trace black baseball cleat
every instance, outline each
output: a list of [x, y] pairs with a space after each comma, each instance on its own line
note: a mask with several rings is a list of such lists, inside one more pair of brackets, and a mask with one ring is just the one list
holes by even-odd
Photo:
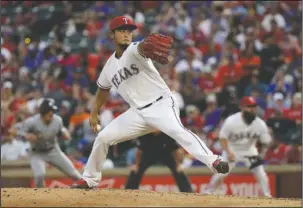
[[223, 161], [219, 158], [214, 162], [212, 163], [214, 164], [212, 164], [214, 168], [215, 168], [218, 173], [220, 173], [224, 174], [229, 172], [229, 166], [228, 162]]
[[80, 179], [76, 181], [71, 187], [73, 189], [91, 189], [88, 185], [86, 181], [82, 179]]

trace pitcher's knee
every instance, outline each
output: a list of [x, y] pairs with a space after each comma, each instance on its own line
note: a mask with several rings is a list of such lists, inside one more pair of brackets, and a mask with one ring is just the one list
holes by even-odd
[[112, 145], [110, 141], [110, 140], [109, 136], [104, 135], [103, 132], [100, 132], [96, 138], [95, 142], [97, 146], [99, 144], [100, 144], [108, 146]]

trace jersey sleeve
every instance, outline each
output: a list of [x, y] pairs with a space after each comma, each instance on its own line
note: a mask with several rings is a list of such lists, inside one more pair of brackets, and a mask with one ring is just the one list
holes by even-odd
[[104, 89], [109, 89], [111, 88], [111, 84], [108, 80], [105, 75], [105, 72], [104, 67], [100, 74], [97, 80], [97, 84], [99, 88]]
[[143, 56], [145, 55], [142, 55], [139, 53], [138, 46], [140, 42], [133, 42], [135, 43], [131, 43], [129, 47], [129, 50], [132, 55], [136, 57], [134, 58], [136, 58], [142, 61], [146, 61], [150, 59], [147, 58]]
[[219, 138], [222, 139], [228, 139], [230, 134], [230, 120], [228, 117], [223, 123], [219, 132]]
[[260, 135], [260, 143], [265, 144], [269, 144], [272, 140], [271, 136], [269, 132], [269, 129], [264, 121], [261, 120], [260, 125], [261, 134]]
[[62, 118], [58, 116], [58, 120], [59, 130], [58, 135], [61, 135], [64, 127], [63, 123], [63, 119]]

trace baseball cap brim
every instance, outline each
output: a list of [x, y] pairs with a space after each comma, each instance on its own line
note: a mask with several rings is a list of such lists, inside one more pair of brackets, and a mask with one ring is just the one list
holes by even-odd
[[58, 109], [58, 107], [54, 105], [51, 106], [52, 110], [57, 111]]
[[126, 29], [130, 29], [133, 30], [137, 29], [137, 26], [135, 25], [130, 24], [126, 25], [122, 25], [112, 30]]

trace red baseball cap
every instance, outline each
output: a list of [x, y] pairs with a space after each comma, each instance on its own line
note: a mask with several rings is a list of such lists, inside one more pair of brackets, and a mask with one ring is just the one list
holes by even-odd
[[133, 30], [137, 29], [137, 27], [130, 18], [129, 18], [125, 16], [118, 16], [111, 20], [110, 27], [110, 29], [111, 31], [123, 26], [126, 27], [128, 27]]
[[257, 106], [256, 100], [252, 97], [250, 96], [246, 96], [242, 98], [240, 102], [240, 106], [245, 107], [253, 107]]

